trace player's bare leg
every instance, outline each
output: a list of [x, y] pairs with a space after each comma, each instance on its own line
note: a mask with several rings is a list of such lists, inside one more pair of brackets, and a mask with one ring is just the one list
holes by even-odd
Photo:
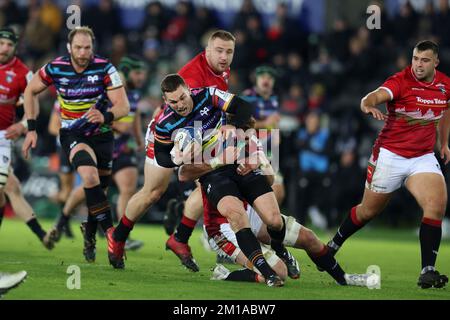
[[173, 172], [173, 169], [159, 167], [146, 162], [144, 169], [144, 185], [137, 193], [132, 196], [127, 205], [125, 212], [122, 217], [112, 236], [116, 242], [120, 243], [120, 247], [117, 252], [123, 255], [123, 248], [128, 237], [135, 224], [146, 212], [149, 208], [157, 202], [166, 190]]
[[[118, 188], [119, 192], [116, 208], [116, 212], [118, 221], [120, 221], [126, 209], [127, 204], [136, 191], [136, 187], [138, 179], [138, 171], [136, 167], [125, 167], [115, 173], [113, 177]], [[126, 250], [137, 250], [144, 245], [142, 241], [130, 239], [127, 239], [125, 247]]]
[[250, 263], [258, 269], [264, 277], [268, 286], [281, 286], [285, 283], [276, 274], [265, 259], [258, 241], [250, 228], [250, 225], [246, 211], [241, 200], [233, 196], [225, 196], [217, 203], [217, 208], [221, 215], [227, 218], [233, 231], [235, 232], [239, 247], [247, 258], [249, 259]]
[[[108, 186], [102, 186], [100, 175], [105, 176], [111, 172], [102, 168], [101, 172], [97, 167], [97, 159], [94, 152], [91, 147], [83, 143], [74, 146], [70, 153], [70, 162], [75, 167], [83, 182], [83, 186], [86, 199], [86, 203], [88, 210], [88, 217], [83, 234], [84, 236], [85, 247], [83, 252], [88, 262], [95, 261], [95, 236], [98, 222], [107, 236], [108, 246], [108, 255], [110, 263], [116, 268], [124, 268], [122, 256], [118, 257], [115, 253], [113, 249], [116, 243], [112, 237], [113, 228], [112, 221], [111, 210], [104, 189]], [[86, 244], [93, 244], [94, 251], [94, 256], [86, 255]], [[93, 246], [87, 246], [90, 248]]]
[[66, 203], [69, 197], [74, 185], [75, 177], [74, 173], [70, 172], [68, 173], [59, 173], [59, 177], [61, 186], [60, 190], [57, 195], [57, 200], [61, 203]]
[[[323, 243], [312, 230], [301, 225], [292, 217], [283, 216], [286, 222], [286, 236], [283, 242], [286, 246], [305, 250], [310, 258], [320, 270], [325, 271], [340, 285], [365, 286], [367, 285], [367, 278], [371, 275], [367, 274], [349, 274], [345, 273], [329, 249], [328, 246]], [[270, 236], [267, 231], [267, 227], [263, 224], [257, 235], [258, 240], [266, 244], [270, 244]]]
[[[266, 283], [265, 278], [254, 267], [243, 253], [239, 252], [234, 262], [246, 268], [232, 271], [229, 270], [221, 264], [217, 264], [213, 271], [212, 280], [239, 281]], [[266, 253], [264, 253], [265, 256], [272, 269], [273, 269], [281, 280], [284, 281], [287, 279], [287, 269], [285, 263], [278, 258], [273, 250], [266, 249]]]
[[77, 207], [85, 200], [85, 196], [83, 186], [79, 186], [72, 189], [69, 195], [64, 203], [64, 205], [56, 224], [57, 236], [57, 242], [61, 238], [63, 231], [68, 227], [71, 216], [75, 209]]
[[300, 269], [298, 263], [285, 247], [283, 243], [286, 232], [286, 225], [284, 219], [281, 215], [276, 197], [274, 192], [269, 192], [258, 197], [253, 203], [253, 207], [256, 211], [266, 226], [271, 238], [270, 244], [272, 249], [276, 252], [277, 256], [285, 263], [288, 269], [289, 278], [297, 279], [300, 275]]
[[17, 216], [23, 220], [36, 235], [47, 249], [51, 250], [54, 246], [56, 235], [56, 230], [52, 228], [52, 229], [47, 232], [43, 229], [38, 221], [36, 216], [31, 206], [26, 200], [23, 195], [20, 188], [20, 182], [11, 170], [10, 171], [6, 186], [4, 191], [8, 197], [12, 207]]
[[336, 253], [347, 239], [363, 227], [373, 218], [381, 212], [385, 208], [392, 196], [392, 193], [378, 193], [365, 188], [363, 198], [361, 203], [351, 209], [350, 213], [339, 227], [337, 232], [333, 238], [328, 244], [329, 248], [333, 255]]
[[280, 207], [285, 198], [285, 189], [283, 184], [281, 183], [274, 183], [272, 186], [273, 191], [275, 195], [278, 204]]
[[128, 167], [120, 170], [114, 175], [114, 179], [119, 190], [119, 193], [117, 203], [117, 218], [120, 220], [124, 213], [128, 202], [136, 191], [136, 187], [138, 178], [138, 173], [137, 168], [132, 167]]
[[423, 210], [423, 217], [419, 234], [421, 250], [421, 264], [422, 270], [418, 281], [418, 285], [425, 289], [433, 287], [440, 288], [444, 287], [448, 281], [448, 277], [440, 274], [435, 268], [435, 265], [441, 240], [442, 232], [441, 226], [444, 215], [447, 202], [447, 194], [445, 181], [443, 176], [435, 173], [419, 173], [408, 178], [406, 182], [406, 186]]
[[134, 222], [138, 221], [145, 212], [159, 200], [166, 190], [172, 174], [173, 174], [173, 169], [154, 166], [146, 163], [144, 170], [144, 177], [145, 175], [144, 185], [137, 193], [132, 196], [126, 207], [124, 216], [131, 221]]
[[184, 205], [182, 218], [175, 231], [169, 238], [166, 243], [166, 247], [172, 250], [181, 260], [183, 265], [184, 265], [190, 270], [195, 272], [200, 270], [192, 256], [190, 247], [188, 244], [189, 239], [191, 236], [197, 222], [203, 214], [203, 202], [200, 187], [197, 187], [188, 197]]
[[[60, 191], [56, 194], [55, 198], [56, 202], [60, 204], [62, 208], [66, 205], [72, 191], [75, 179], [75, 176], [73, 172], [59, 172], [60, 186]], [[63, 231], [67, 237], [72, 238], [74, 237], [69, 224], [70, 215], [64, 215], [64, 209], [62, 209], [56, 223], [57, 235], [57, 242], [60, 238]]]

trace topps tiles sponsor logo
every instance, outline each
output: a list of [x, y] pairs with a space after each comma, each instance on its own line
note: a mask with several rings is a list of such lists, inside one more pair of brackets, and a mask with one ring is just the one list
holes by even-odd
[[432, 99], [425, 99], [420, 97], [416, 97], [418, 103], [427, 104], [446, 104], [446, 102], [447, 101], [436, 98]]

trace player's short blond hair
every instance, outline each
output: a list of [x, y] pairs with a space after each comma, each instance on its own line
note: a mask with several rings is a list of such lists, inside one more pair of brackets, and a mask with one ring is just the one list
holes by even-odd
[[68, 43], [71, 44], [72, 44], [73, 39], [76, 34], [79, 33], [85, 34], [91, 37], [93, 43], [95, 40], [95, 36], [92, 29], [90, 27], [86, 26], [78, 26], [71, 30], [68, 35]]
[[209, 41], [213, 41], [216, 38], [218, 38], [225, 41], [231, 41], [235, 42], [236, 40], [236, 39], [233, 34], [225, 30], [217, 30], [212, 33], [209, 38]]

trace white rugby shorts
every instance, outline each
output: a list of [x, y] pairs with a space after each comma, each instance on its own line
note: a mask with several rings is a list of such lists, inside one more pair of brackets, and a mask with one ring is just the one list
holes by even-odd
[[429, 153], [418, 157], [410, 158], [406, 158], [396, 154], [384, 148], [380, 148], [378, 158], [375, 162], [372, 154], [370, 158], [367, 170], [366, 187], [370, 190], [379, 193], [390, 193], [400, 188], [406, 181], [409, 177], [419, 173], [434, 173], [442, 175], [442, 171], [434, 153]]

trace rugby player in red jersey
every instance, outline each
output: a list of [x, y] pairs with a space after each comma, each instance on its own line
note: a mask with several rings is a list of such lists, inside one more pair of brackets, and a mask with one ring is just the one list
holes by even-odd
[[[230, 65], [234, 56], [235, 38], [231, 33], [223, 30], [217, 30], [210, 36], [206, 50], [195, 57], [180, 70], [180, 74], [191, 89], [202, 87], [215, 87], [224, 91], [228, 90], [228, 80], [230, 73]], [[155, 123], [159, 121], [163, 113], [159, 112], [149, 125], [146, 136], [147, 149], [144, 172], [145, 178], [143, 187], [129, 201], [126, 210], [113, 235], [118, 242], [124, 244], [136, 221], [152, 206], [157, 202], [167, 189], [173, 170], [172, 168], [166, 168], [159, 166], [155, 158], [154, 149], [154, 135]], [[197, 188], [186, 201], [185, 207], [189, 209], [182, 219], [177, 232], [177, 239], [174, 235], [169, 238], [167, 245], [180, 259], [183, 265], [194, 272], [199, 271], [198, 266], [193, 258], [190, 247], [187, 243], [197, 221], [203, 213], [201, 197], [201, 193]]]
[[[450, 99], [450, 79], [444, 74], [436, 70], [439, 62], [437, 45], [431, 41], [421, 41], [414, 47], [411, 65], [387, 79], [379, 88], [365, 96], [361, 101], [361, 110], [379, 120], [386, 122], [376, 141], [369, 161], [364, 195], [361, 203], [352, 208], [350, 213], [341, 225], [333, 238], [327, 245], [334, 255], [346, 240], [385, 208], [395, 190], [399, 189], [404, 184], [423, 210], [423, 216], [420, 228], [421, 268], [418, 284], [421, 288], [444, 287], [449, 279], [434, 268], [441, 239], [441, 223], [445, 213], [447, 198], [446, 185], [439, 164], [433, 153], [433, 149], [436, 141], [436, 127], [438, 128], [441, 145], [440, 153], [446, 164], [450, 161], [450, 151], [448, 145], [450, 114], [448, 110]], [[376, 105], [387, 103], [387, 115], [382, 113]]]
[[12, 29], [3, 27], [0, 31], [0, 154], [1, 158], [0, 165], [0, 226], [2, 221], [6, 202], [5, 194], [7, 195], [15, 213], [23, 220], [38, 237], [47, 249], [52, 249], [54, 246], [55, 230], [53, 229], [48, 232], [44, 231], [38, 221], [34, 213], [32, 208], [25, 199], [20, 189], [20, 184], [10, 168], [12, 143], [11, 140], [16, 139], [21, 135], [26, 132], [26, 122], [19, 122], [15, 123], [15, 118], [17, 103], [23, 93], [28, 82], [32, 78], [32, 73], [27, 67], [15, 54], [18, 38]]

